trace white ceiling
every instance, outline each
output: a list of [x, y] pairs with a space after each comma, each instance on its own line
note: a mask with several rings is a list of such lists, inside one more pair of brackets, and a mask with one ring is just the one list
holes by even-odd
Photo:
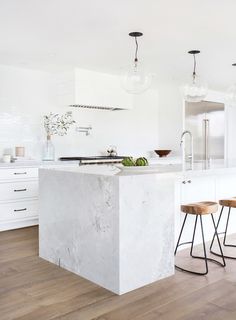
[[201, 53], [198, 60], [199, 74], [204, 77], [212, 88], [219, 89], [224, 89], [232, 82], [236, 81], [236, 68], [231, 67], [232, 62], [236, 62], [236, 31], [235, 22], [236, 0], [223, 0], [124, 0], [0, 0], [0, 64], [7, 64], [44, 69], [51, 69], [66, 66], [75, 66], [119, 74], [133, 58], [134, 42], [127, 34], [131, 31], [143, 31], [144, 37], [139, 40], [140, 48], [139, 57], [156, 75], [157, 80], [161, 81], [166, 78], [182, 82], [192, 73], [192, 59], [186, 52], [192, 49], [200, 49]]

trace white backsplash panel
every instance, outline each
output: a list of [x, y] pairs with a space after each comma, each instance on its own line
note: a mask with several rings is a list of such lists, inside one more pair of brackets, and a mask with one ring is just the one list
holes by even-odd
[[15, 146], [25, 146], [26, 150], [26, 157], [40, 157], [39, 146], [42, 142], [42, 137], [41, 128], [37, 120], [31, 116], [22, 114], [22, 115], [16, 113], [0, 113], [0, 147], [1, 145], [0, 154], [9, 153], [14, 155], [15, 151]]
[[[73, 111], [73, 116], [76, 121], [76, 125], [69, 130], [68, 135], [63, 137], [53, 136], [52, 140], [55, 146], [56, 152], [56, 157], [62, 156], [81, 155], [99, 155], [105, 153], [109, 145], [116, 145], [119, 154], [139, 156], [145, 156], [150, 151], [155, 149], [158, 143], [158, 95], [156, 91], [150, 90], [143, 94], [134, 97], [134, 105], [132, 110], [114, 111], [90, 110], [73, 109], [68, 107], [71, 102], [71, 97], [67, 91], [61, 92], [61, 87], [56, 80], [58, 75], [50, 73], [27, 69], [4, 66], [0, 66], [0, 158], [4, 152], [10, 152], [14, 155], [16, 146], [25, 146], [25, 155], [39, 160], [42, 156], [42, 150], [46, 137], [43, 125], [43, 115], [47, 114], [51, 112], [62, 113], [69, 111]], [[76, 126], [89, 126], [90, 124], [93, 129], [91, 135], [87, 136], [75, 131]], [[60, 79], [66, 82], [67, 72], [64, 75], [60, 74]]]

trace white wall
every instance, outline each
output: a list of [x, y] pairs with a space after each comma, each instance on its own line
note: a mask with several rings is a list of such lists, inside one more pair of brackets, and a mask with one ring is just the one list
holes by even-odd
[[[120, 154], [137, 156], [154, 154], [153, 149], [172, 149], [172, 155], [180, 154], [179, 140], [183, 127], [183, 103], [178, 83], [160, 81], [157, 87], [150, 90], [143, 94], [134, 96], [133, 110], [112, 111], [73, 109], [67, 106], [72, 103], [72, 92], [68, 90], [65, 79], [69, 79], [69, 83], [73, 86], [72, 72], [56, 74], [6, 66], [0, 66], [0, 157], [6, 148], [14, 150], [15, 146], [25, 145], [27, 156], [41, 159], [43, 145], [45, 140], [45, 134], [43, 126], [43, 115], [52, 112], [64, 113], [69, 110], [73, 110], [73, 114], [78, 126], [92, 125], [92, 134], [89, 136], [76, 132], [74, 126], [69, 132], [67, 136], [62, 137], [54, 136], [53, 140], [56, 150], [56, 156], [83, 155], [96, 155], [105, 153], [108, 145], [116, 145]], [[236, 109], [228, 109], [227, 125], [228, 147], [230, 158], [236, 158], [236, 149], [234, 145]], [[222, 99], [223, 94], [209, 94], [209, 100]]]
[[116, 112], [96, 110], [69, 109], [65, 100], [66, 93], [61, 94], [63, 90], [61, 85], [59, 92], [54, 75], [48, 73], [37, 71], [5, 66], [0, 66], [0, 155], [7, 149], [12, 149], [16, 146], [22, 145], [26, 147], [26, 155], [36, 158], [40, 158], [42, 153], [42, 148], [45, 138], [43, 126], [42, 116], [50, 111], [61, 113], [71, 110], [78, 125], [83, 126], [92, 125], [93, 129], [91, 135], [87, 137], [84, 134], [75, 132], [75, 128], [71, 129], [67, 136], [62, 137], [54, 136], [53, 141], [56, 148], [56, 156], [77, 155], [91, 155], [104, 153], [109, 145], [116, 145], [120, 154], [144, 155], [158, 146], [158, 95], [156, 90], [149, 90], [144, 94], [136, 96], [134, 100], [134, 106], [132, 110], [116, 111]]
[[159, 99], [158, 114], [158, 131], [159, 145], [159, 149], [165, 149], [172, 150], [172, 155], [179, 155], [181, 151], [180, 148], [180, 137], [183, 130], [183, 99], [178, 84], [171, 82], [166, 82], [158, 84]]
[[[99, 147], [98, 152], [104, 151], [104, 145], [114, 144], [118, 146], [120, 153], [127, 154], [138, 155], [148, 152], [148, 155], [156, 156], [153, 152], [154, 149], [172, 149], [171, 155], [180, 155], [179, 141], [183, 128], [183, 103], [179, 85], [170, 80], [165, 82], [160, 75], [159, 83], [152, 87], [153, 88], [140, 95], [134, 95], [133, 109], [131, 110], [112, 112], [103, 111], [77, 110], [74, 113], [81, 125], [88, 125], [92, 123], [94, 128], [94, 136], [89, 139], [80, 135], [80, 150], [90, 154], [95, 143]], [[73, 76], [71, 72], [64, 74], [56, 75], [58, 89], [57, 90], [59, 97], [57, 104], [63, 108], [71, 100], [73, 95], [70, 89], [67, 88], [67, 84], [72, 82]], [[83, 93], [81, 96], [81, 91], [77, 90], [77, 100], [83, 100]], [[79, 81], [79, 70], [75, 74]], [[105, 77], [104, 82], [107, 87], [107, 80]], [[94, 71], [94, 79], [98, 74]], [[83, 75], [86, 81], [86, 76], [81, 69]], [[120, 98], [120, 105], [122, 106], [122, 101]], [[92, 120], [95, 116], [96, 122]], [[92, 84], [96, 86], [96, 81]], [[95, 135], [96, 132], [100, 135]], [[125, 99], [123, 94], [123, 101]]]
[[0, 66], [0, 157], [4, 150], [9, 148], [12, 149], [16, 146], [22, 145], [26, 147], [27, 155], [40, 157], [41, 152], [42, 124], [42, 113], [53, 109], [50, 97], [50, 84], [48, 75], [46, 73], [5, 66]]
[[[150, 92], [136, 98], [134, 102], [134, 107], [132, 110], [110, 111], [95, 110], [73, 109], [74, 118], [79, 126], [85, 126], [92, 125], [92, 131], [90, 136], [87, 136], [82, 133], [78, 134], [71, 130], [66, 137], [55, 137], [55, 142], [57, 145], [57, 149], [60, 154], [88, 155], [100, 154], [104, 153], [109, 145], [114, 145], [118, 148], [119, 154], [132, 155], [136, 156], [145, 155], [152, 150], [158, 145], [158, 114], [157, 95], [155, 91], [150, 91]], [[66, 149], [63, 153], [63, 145], [58, 142], [63, 139], [66, 144]]]

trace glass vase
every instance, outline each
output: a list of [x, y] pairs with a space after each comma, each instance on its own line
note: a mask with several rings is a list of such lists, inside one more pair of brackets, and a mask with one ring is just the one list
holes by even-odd
[[43, 161], [54, 161], [55, 159], [55, 149], [53, 144], [51, 140], [51, 136], [49, 135], [48, 134], [46, 142], [43, 149]]

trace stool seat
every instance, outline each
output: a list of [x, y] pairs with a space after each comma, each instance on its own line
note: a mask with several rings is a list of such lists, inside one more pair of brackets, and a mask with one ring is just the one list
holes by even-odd
[[[183, 205], [181, 205], [181, 211], [188, 214], [199, 215], [211, 214], [217, 212], [218, 210], [218, 205], [216, 202], [206, 201], [202, 201], [204, 202], [199, 202]], [[236, 202], [236, 199], [235, 200]]]
[[232, 197], [234, 198], [227, 199], [223, 199], [219, 201], [219, 204], [223, 206], [228, 207], [236, 208], [236, 197]]

